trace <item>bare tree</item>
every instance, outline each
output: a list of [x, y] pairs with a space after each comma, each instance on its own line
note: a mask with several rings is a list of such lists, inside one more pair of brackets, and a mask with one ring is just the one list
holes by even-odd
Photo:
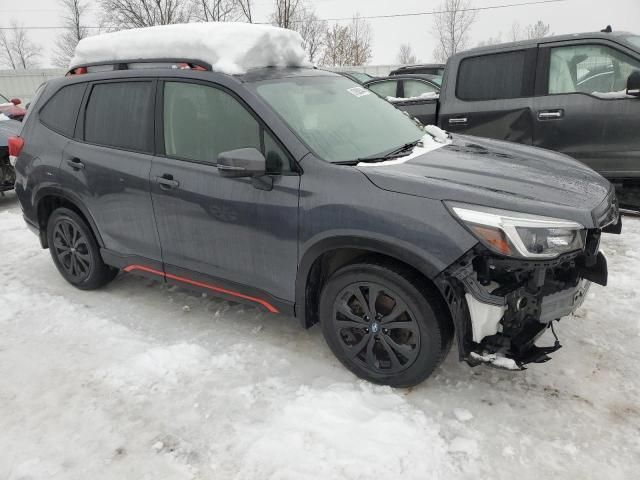
[[358, 66], [366, 64], [371, 58], [372, 54], [370, 28], [367, 22], [358, 15], [356, 15], [350, 24], [342, 26], [336, 23], [327, 31], [325, 39], [325, 50], [322, 59], [322, 64], [330, 66]]
[[535, 24], [531, 24], [526, 27], [526, 38], [530, 40], [542, 38], [548, 35], [550, 31], [550, 25], [545, 23], [540, 20], [538, 20]]
[[33, 43], [27, 34], [27, 30], [13, 19], [10, 24], [10, 32], [4, 30], [0, 31], [0, 60], [5, 65], [12, 69], [25, 69], [32, 68], [37, 66], [37, 59], [39, 56], [40, 46]]
[[17, 63], [14, 54], [12, 46], [12, 41], [10, 36], [7, 30], [0, 30], [0, 64], [8, 67], [11, 69], [17, 69]]
[[320, 19], [313, 10], [305, 8], [301, 9], [298, 18], [293, 25], [295, 30], [299, 32], [303, 39], [303, 47], [307, 53], [309, 59], [313, 64], [320, 59], [322, 55], [322, 51], [325, 45], [326, 35], [328, 25], [326, 21]]
[[477, 11], [471, 10], [472, 6], [471, 0], [443, 0], [440, 6], [440, 12], [434, 15], [435, 24], [434, 35], [437, 40], [437, 44], [434, 54], [437, 60], [444, 63], [449, 57], [459, 51], [464, 49], [468, 43], [469, 31], [477, 16]]
[[188, 22], [192, 17], [193, 4], [184, 0], [100, 0], [104, 23], [107, 27], [123, 29]]
[[419, 61], [413, 51], [411, 45], [407, 43], [400, 46], [399, 52], [397, 58], [398, 63], [405, 65], [414, 64], [418, 63]]
[[359, 13], [354, 16], [349, 28], [350, 38], [350, 46], [352, 58], [351, 61], [351, 65], [358, 66], [363, 65], [369, 62], [372, 56], [371, 41], [371, 30], [367, 21], [361, 17]]
[[80, 0], [58, 0], [64, 9], [64, 13], [62, 19], [62, 23], [65, 31], [59, 35], [54, 52], [54, 56], [53, 63], [57, 66], [62, 67], [66, 67], [74, 54], [75, 48], [80, 40], [88, 36], [88, 30], [84, 25], [83, 19], [88, 5]]
[[237, 0], [194, 0], [194, 5], [193, 5], [195, 17], [200, 20], [207, 22], [218, 22], [233, 21], [239, 19], [239, 4]]
[[295, 23], [299, 22], [301, 10], [304, 6], [302, 0], [275, 0], [275, 8], [270, 21], [275, 25], [284, 28], [295, 29]]
[[252, 12], [253, 4], [253, 0], [237, 0], [238, 6], [242, 14], [242, 18], [243, 18], [249, 23], [253, 23], [253, 17]]
[[488, 39], [480, 41], [478, 44], [478, 47], [494, 45], [499, 44], [503, 42], [502, 37], [502, 32], [500, 32], [494, 37], [489, 37]]
[[522, 29], [519, 23], [517, 22], [513, 22], [510, 30], [507, 35], [507, 41], [514, 42], [522, 40]]
[[330, 66], [340, 66], [349, 65], [351, 56], [350, 55], [350, 34], [348, 25], [343, 26], [335, 23], [327, 31], [325, 39], [325, 48], [322, 60], [322, 64]]

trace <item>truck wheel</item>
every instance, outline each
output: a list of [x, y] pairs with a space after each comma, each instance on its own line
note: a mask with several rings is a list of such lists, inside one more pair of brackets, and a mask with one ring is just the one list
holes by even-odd
[[47, 226], [47, 238], [50, 252], [54, 262], [61, 275], [70, 283], [79, 289], [90, 290], [99, 288], [107, 284], [117, 275], [118, 270], [108, 266], [102, 260], [97, 242], [91, 230], [82, 217], [70, 209], [64, 208], [58, 208], [50, 216]]
[[375, 383], [398, 387], [414, 386], [427, 378], [444, 358], [450, 348], [453, 332], [449, 318], [436, 295], [429, 296], [429, 286], [410, 272], [387, 263], [374, 261], [349, 265], [337, 270], [326, 283], [321, 294], [319, 313], [324, 336], [329, 346], [338, 359], [350, 370], [359, 377]]

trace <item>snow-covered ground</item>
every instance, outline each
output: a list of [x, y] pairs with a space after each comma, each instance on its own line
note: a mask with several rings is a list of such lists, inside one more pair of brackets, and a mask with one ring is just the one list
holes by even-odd
[[327, 349], [318, 328], [304, 332], [293, 318], [272, 315], [124, 274], [102, 291], [80, 292], [64, 282], [34, 235], [27, 231], [13, 195], [0, 200], [0, 479], [164, 479], [487, 479], [637, 479], [640, 466], [640, 295], [640, 220], [627, 218], [623, 236], [607, 236], [603, 247], [610, 259], [610, 287], [593, 288], [583, 308], [556, 328], [565, 347], [548, 363], [515, 373], [458, 364], [454, 350], [432, 378], [412, 390], [395, 390], [364, 383], [345, 370]]

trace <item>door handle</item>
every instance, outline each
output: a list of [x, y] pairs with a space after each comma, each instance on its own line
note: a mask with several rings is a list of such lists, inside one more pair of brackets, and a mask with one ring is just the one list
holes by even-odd
[[450, 118], [449, 120], [449, 124], [452, 125], [466, 125], [468, 122], [468, 118], [466, 117], [457, 117], [455, 118]]
[[559, 119], [563, 118], [564, 114], [564, 110], [562, 109], [557, 109], [555, 110], [546, 110], [538, 112], [538, 119], [543, 120], [550, 120]]
[[155, 182], [159, 185], [161, 189], [167, 190], [174, 189], [179, 187], [179, 182], [173, 179], [173, 176], [169, 174], [163, 174], [165, 175], [155, 177]]
[[71, 167], [73, 169], [77, 171], [85, 168], [85, 165], [77, 158], [73, 158], [69, 160], [67, 160], [67, 165]]

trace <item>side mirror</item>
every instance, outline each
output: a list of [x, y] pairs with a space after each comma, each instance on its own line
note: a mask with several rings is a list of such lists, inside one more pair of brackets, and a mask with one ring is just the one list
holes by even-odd
[[20, 99], [16, 98], [14, 98], [9, 101], [14, 104], [16, 106], [21, 104], [22, 103]]
[[222, 176], [231, 178], [252, 177], [260, 177], [265, 175], [266, 171], [266, 160], [263, 154], [255, 148], [244, 148], [220, 153], [218, 156], [217, 166], [219, 171]]
[[627, 95], [631, 96], [640, 97], [640, 70], [634, 70], [629, 77], [627, 83]]

